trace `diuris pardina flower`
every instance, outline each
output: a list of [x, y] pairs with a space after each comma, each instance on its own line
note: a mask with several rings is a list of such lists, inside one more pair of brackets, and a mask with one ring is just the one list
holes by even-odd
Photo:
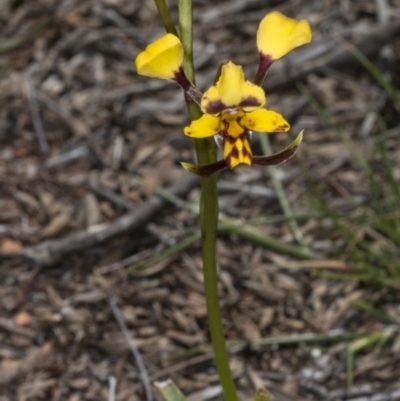
[[195, 138], [202, 138], [219, 134], [225, 161], [228, 167], [233, 168], [241, 163], [251, 165], [253, 164], [253, 156], [249, 141], [249, 132], [255, 131], [260, 132], [285, 132], [289, 130], [289, 125], [280, 114], [262, 108], [266, 100], [264, 92], [262, 88], [246, 80], [241, 66], [237, 66], [230, 62], [222, 67], [221, 75], [217, 83], [204, 93], [201, 100], [201, 109], [204, 115], [183, 130], [186, 135]]
[[229, 62], [222, 66], [221, 74], [216, 84], [210, 87], [203, 95], [186, 77], [182, 68], [183, 48], [178, 38], [172, 34], [168, 34], [149, 45], [144, 52], [140, 53], [135, 61], [137, 72], [142, 75], [175, 80], [190, 98], [199, 104], [204, 115], [183, 130], [186, 135], [193, 138], [203, 138], [214, 136], [224, 155], [224, 159], [213, 164], [198, 166], [183, 162], [184, 167], [198, 175], [209, 175], [226, 167], [233, 168], [239, 164], [256, 165], [268, 165], [279, 164], [293, 156], [301, 142], [302, 132], [290, 146], [280, 153], [271, 156], [261, 157], [253, 156], [249, 141], [253, 132], [268, 133], [287, 132], [291, 126], [279, 113], [263, 108], [266, 98], [261, 85], [269, 68], [274, 61], [279, 59], [295, 48], [311, 41], [311, 30], [307, 21], [297, 21], [287, 17], [278, 12], [271, 12], [262, 19], [257, 34], [257, 45], [260, 55], [259, 67], [253, 83], [245, 79], [242, 67]]

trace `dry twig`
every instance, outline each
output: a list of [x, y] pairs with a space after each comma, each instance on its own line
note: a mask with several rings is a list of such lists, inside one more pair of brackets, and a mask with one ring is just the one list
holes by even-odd
[[[139, 206], [133, 211], [116, 219], [110, 223], [86, 230], [81, 230], [59, 239], [44, 241], [34, 246], [23, 248], [19, 250], [9, 252], [5, 251], [0, 251], [0, 257], [24, 257], [32, 261], [37, 265], [46, 266], [52, 265], [68, 254], [90, 248], [98, 244], [103, 243], [111, 239], [140, 227], [148, 221], [167, 204], [167, 201], [158, 195], [152, 195], [144, 204]], [[177, 196], [183, 196], [199, 184], [199, 178], [192, 175], [188, 175], [167, 189], [168, 191]]]
[[133, 338], [127, 327], [124, 322], [120, 311], [117, 304], [115, 296], [110, 297], [110, 306], [114, 316], [124, 335], [129, 345], [131, 351], [135, 360], [137, 366], [139, 370], [142, 382], [145, 389], [146, 397], [147, 401], [153, 401], [153, 396], [151, 390], [150, 384], [149, 377], [141, 356]]

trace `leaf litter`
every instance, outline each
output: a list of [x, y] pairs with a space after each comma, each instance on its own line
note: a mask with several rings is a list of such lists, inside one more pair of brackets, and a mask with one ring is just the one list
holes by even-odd
[[[136, 274], [127, 274], [129, 268], [173, 247], [197, 233], [197, 214], [158, 197], [154, 188], [168, 190], [183, 201], [198, 201], [198, 180], [188, 178], [178, 162], [193, 160], [193, 145], [181, 132], [186, 119], [183, 99], [170, 82], [148, 80], [135, 75], [132, 60], [141, 48], [164, 32], [153, 3], [122, 0], [82, 1], [3, 1], [5, 10], [0, 12], [0, 144], [0, 251], [0, 400], [108, 400], [112, 389], [117, 400], [137, 400], [147, 398], [141, 372], [131, 354], [131, 348], [109, 305], [114, 296], [122, 319], [139, 352], [150, 381], [172, 378], [192, 400], [222, 397], [209, 347], [199, 244], [195, 241], [172, 256]], [[379, 131], [376, 110], [387, 118], [387, 148], [395, 181], [400, 179], [398, 147], [399, 126], [385, 91], [333, 37], [338, 32], [391, 75], [400, 66], [396, 51], [400, 33], [398, 1], [335, 2], [331, 1], [301, 3], [288, 0], [269, 4], [290, 15], [309, 19], [316, 35], [312, 45], [297, 52], [272, 68], [267, 82], [268, 106], [283, 112], [290, 109], [293, 135], [305, 128], [305, 138], [300, 149], [302, 164], [292, 161], [276, 170], [306, 243], [317, 258], [302, 261], [269, 249], [236, 232], [225, 230], [218, 240], [221, 300], [227, 339], [230, 343], [232, 369], [243, 398], [249, 399], [257, 386], [264, 386], [280, 400], [361, 400], [400, 399], [398, 351], [399, 347], [399, 298], [389, 288], [366, 285], [359, 277], [344, 281], [320, 273], [352, 272], [352, 265], [342, 252], [347, 246], [335, 224], [311, 205], [313, 194], [301, 166], [306, 168], [331, 211], [356, 218], [359, 212], [352, 198], [367, 206], [373, 202], [367, 178], [330, 122], [321, 117], [297, 89], [299, 79], [363, 154], [368, 155]], [[195, 1], [195, 45], [199, 87], [206, 88], [216, 66], [230, 58], [247, 66], [247, 75], [254, 74], [257, 61], [253, 37], [266, 6], [259, 0], [250, 2], [234, 1], [213, 5]], [[288, 245], [296, 245], [286, 220], [269, 224], [268, 217], [282, 215], [269, 175], [265, 169], [240, 168], [219, 174], [221, 211], [235, 221], [250, 221], [264, 235]], [[379, 350], [373, 344], [354, 355], [353, 388], [347, 389], [347, 346], [359, 336], [387, 330], [393, 334]], [[380, 232], [367, 225], [356, 237], [381, 250], [386, 248]], [[286, 136], [271, 137], [272, 148], [283, 148]], [[394, 59], [384, 59], [380, 50], [385, 46], [395, 50]], [[383, 322], [372, 313], [376, 309], [390, 319]], [[379, 23], [383, 11], [389, 15], [386, 26]], [[378, 170], [383, 168], [373, 154], [369, 157]], [[138, 214], [147, 215], [136, 224]], [[388, 218], [398, 219], [394, 210]]]

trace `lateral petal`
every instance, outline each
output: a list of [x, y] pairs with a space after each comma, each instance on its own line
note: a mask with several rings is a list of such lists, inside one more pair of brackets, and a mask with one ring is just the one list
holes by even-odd
[[190, 163], [182, 162], [181, 163], [182, 167], [191, 172], [202, 177], [207, 177], [226, 168], [227, 168], [227, 166], [226, 161], [223, 159], [216, 162], [210, 164], [196, 165]]
[[251, 131], [264, 132], [285, 132], [289, 131], [290, 127], [289, 123], [284, 119], [282, 115], [274, 111], [263, 109], [259, 109], [252, 112], [246, 114], [242, 119], [242, 123], [244, 127]]
[[207, 114], [205, 114], [197, 120], [193, 121], [190, 126], [184, 128], [184, 134], [190, 137], [195, 138], [203, 138], [213, 136], [219, 133], [221, 129], [220, 124], [220, 118], [218, 117]]

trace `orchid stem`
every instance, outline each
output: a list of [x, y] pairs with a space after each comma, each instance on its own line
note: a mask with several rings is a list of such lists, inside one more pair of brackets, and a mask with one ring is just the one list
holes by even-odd
[[[230, 371], [228, 354], [222, 324], [218, 293], [218, 280], [216, 260], [216, 243], [218, 216], [219, 211], [217, 193], [216, 174], [201, 179], [200, 220], [202, 243], [203, 270], [205, 291], [209, 328], [218, 372], [224, 395], [226, 401], [238, 401], [235, 385]], [[188, 79], [195, 85], [193, 61], [192, 38], [192, 0], [179, 0], [179, 16], [181, 40], [184, 50], [183, 68]], [[216, 161], [216, 146], [211, 138], [195, 140], [197, 159], [199, 164], [208, 164]], [[190, 119], [195, 120], [201, 117], [201, 111], [198, 105], [186, 96], [186, 102]]]
[[178, 33], [174, 24], [168, 8], [166, 4], [165, 0], [155, 0], [155, 3], [159, 14], [161, 18], [167, 33], [170, 33], [178, 37], [179, 37]]

